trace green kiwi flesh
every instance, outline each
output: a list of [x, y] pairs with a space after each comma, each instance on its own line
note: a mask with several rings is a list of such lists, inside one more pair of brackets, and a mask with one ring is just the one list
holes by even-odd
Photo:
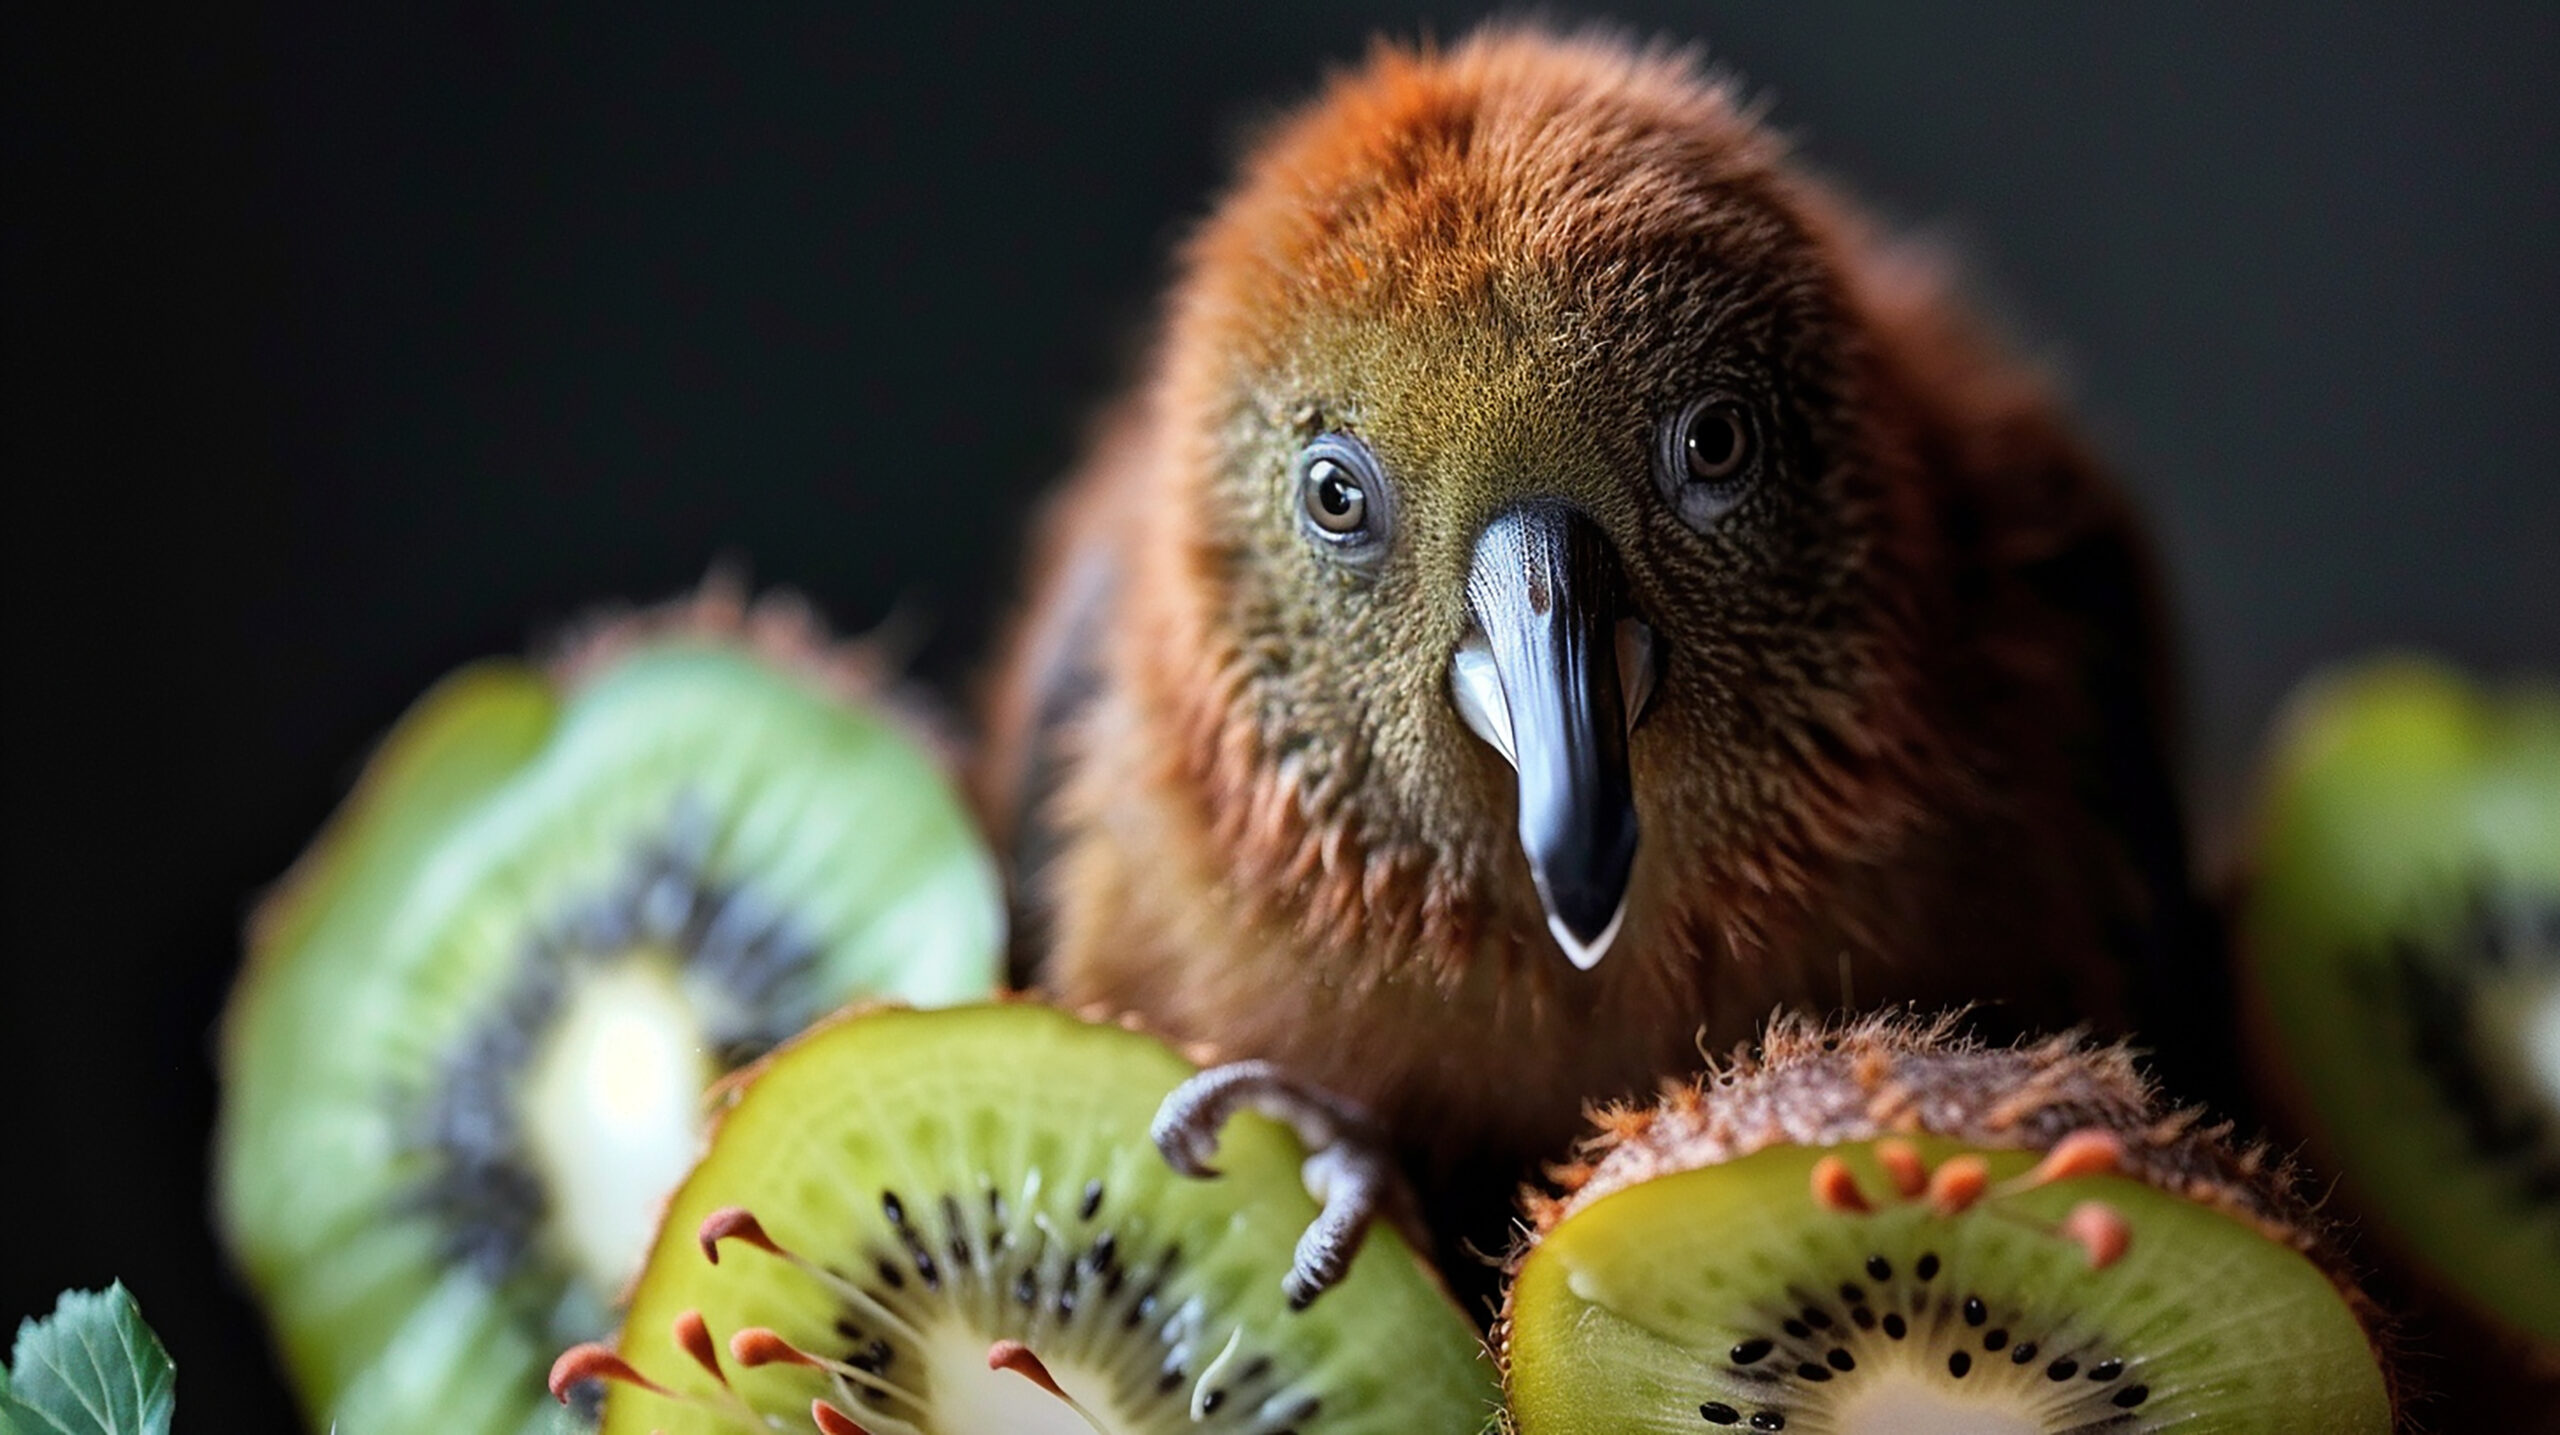
[[[1155, 1038], [1032, 1004], [875, 1011], [843, 1017], [788, 1045], [739, 1085], [703, 1159], [677, 1192], [630, 1304], [618, 1355], [661, 1392], [627, 1380], [608, 1384], [603, 1417], [607, 1435], [811, 1428], [816, 1409], [873, 1435], [1206, 1432], [1470, 1434], [1483, 1428], [1500, 1400], [1477, 1333], [1394, 1231], [1374, 1231], [1343, 1284], [1307, 1310], [1291, 1310], [1281, 1285], [1298, 1235], [1317, 1209], [1301, 1187], [1302, 1148], [1276, 1123], [1245, 1116], [1226, 1128], [1213, 1181], [1173, 1175], [1146, 1135], [1158, 1102], [1194, 1068]], [[740, 1344], [762, 1331], [835, 1368], [742, 1361]], [[989, 1365], [996, 1341], [1024, 1346], [1082, 1412], [1017, 1369]], [[771, 1244], [729, 1238], [704, 1251], [705, 1221], [743, 1207]], [[689, 1358], [677, 1329], [690, 1321], [724, 1346]]]
[[561, 1418], [542, 1390], [542, 1371], [563, 1342], [603, 1333], [653, 1230], [657, 1204], [699, 1150], [704, 1085], [846, 1000], [873, 994], [933, 1004], [985, 995], [998, 974], [1001, 914], [993, 868], [933, 760], [879, 712], [848, 700], [814, 651], [804, 666], [739, 636], [654, 631], [595, 646], [575, 674], [503, 661], [466, 668], [431, 691], [387, 737], [340, 813], [253, 923], [248, 962], [226, 1018], [216, 1184], [220, 1226], [262, 1301], [313, 1426], [361, 1433], [545, 1431]]
[[2338, 673], [2310, 685], [2294, 702], [2269, 772], [2255, 859], [2240, 925], [2242, 965], [2263, 1070], [2380, 1235], [2491, 1323], [2560, 1359], [2560, 689], [2547, 685], [2489, 694], [2433, 663], [2398, 658]]
[[[1866, 1213], [1828, 1210], [1808, 1194], [1816, 1161], [1837, 1156], [1871, 1194], [1892, 1190], [1869, 1142], [1822, 1149], [1778, 1144], [1723, 1164], [1662, 1175], [1607, 1194], [1561, 1221], [1523, 1260], [1512, 1289], [1507, 1340], [1512, 1417], [1521, 1435], [1735, 1429], [1817, 1435], [2033, 1435], [2067, 1431], [2293, 1432], [2342, 1435], [2391, 1430], [2390, 1402], [2361, 1323], [2319, 1266], [2245, 1221], [2117, 1174], [2054, 1181], [1941, 1216], [1927, 1200], [1885, 1201]], [[2102, 1269], [2056, 1229], [2079, 1204], [2097, 1199], [2122, 1216], [2133, 1236], [2121, 1257]], [[1980, 1150], [1993, 1190], [2035, 1166], [2036, 1152]], [[1908, 1143], [1934, 1165], [1974, 1148], [1922, 1136]]]

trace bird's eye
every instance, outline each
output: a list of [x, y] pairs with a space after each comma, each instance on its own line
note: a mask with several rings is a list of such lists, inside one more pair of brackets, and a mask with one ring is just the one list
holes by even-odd
[[1326, 532], [1345, 535], [1357, 532], [1366, 522], [1367, 496], [1356, 478], [1344, 466], [1331, 458], [1318, 458], [1309, 464], [1303, 486], [1305, 504], [1309, 519]]
[[1657, 483], [1663, 495], [1689, 526], [1702, 531], [1739, 502], [1758, 466], [1755, 424], [1750, 410], [1731, 397], [1713, 396], [1694, 400], [1662, 428], [1657, 463]]
[[1733, 477], [1748, 457], [1749, 439], [1745, 421], [1738, 405], [1719, 403], [1690, 414], [1682, 443], [1686, 472], [1691, 479], [1708, 482], [1721, 482]]
[[1343, 550], [1371, 549], [1382, 535], [1386, 491], [1384, 476], [1373, 453], [1359, 439], [1333, 432], [1317, 437], [1302, 450], [1296, 462], [1298, 502], [1306, 526], [1314, 536]]

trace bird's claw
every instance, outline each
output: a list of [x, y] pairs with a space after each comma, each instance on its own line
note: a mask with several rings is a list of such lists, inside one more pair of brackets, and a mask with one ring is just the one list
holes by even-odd
[[1249, 1108], [1288, 1124], [1311, 1153], [1302, 1166], [1302, 1182], [1322, 1208], [1299, 1239], [1283, 1289], [1293, 1309], [1303, 1309], [1344, 1277], [1371, 1224], [1392, 1195], [1394, 1176], [1387, 1143], [1365, 1111], [1342, 1098], [1291, 1076], [1272, 1062], [1255, 1060], [1214, 1066], [1188, 1079], [1164, 1099], [1151, 1126], [1150, 1136], [1173, 1170], [1198, 1179], [1218, 1174], [1207, 1162], [1217, 1149], [1219, 1133], [1237, 1111]]
[[1202, 1180], [1215, 1179], [1223, 1174], [1222, 1170], [1208, 1162], [1218, 1146], [1213, 1128], [1157, 1134], [1156, 1141], [1160, 1152], [1170, 1167], [1185, 1177]]
[[1367, 1228], [1388, 1200], [1394, 1178], [1387, 1152], [1379, 1141], [1343, 1136], [1312, 1153], [1302, 1166], [1302, 1181], [1322, 1208], [1297, 1241], [1291, 1270], [1284, 1279], [1284, 1290], [1293, 1309], [1303, 1309], [1342, 1279], [1365, 1238]]

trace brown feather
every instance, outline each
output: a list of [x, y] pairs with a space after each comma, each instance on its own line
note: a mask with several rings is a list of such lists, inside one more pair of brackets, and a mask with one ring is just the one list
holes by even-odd
[[[2165, 659], [2134, 521], [2037, 380], [1977, 332], [1930, 271], [1895, 253], [1685, 55], [1499, 27], [1441, 53], [1383, 48], [1269, 133], [1185, 251], [1152, 374], [1057, 509], [1024, 624], [994, 691], [981, 797], [1001, 821], [1029, 809], [1054, 851], [1024, 882], [1044, 920], [1044, 979], [1069, 1000], [1138, 1010], [1160, 1029], [1281, 1062], [1366, 1104], [1428, 1159], [1532, 1159], [1562, 1152], [1587, 1101], [1641, 1092], [1781, 1006], [1986, 1001], [1994, 1025], [2128, 1023], [2128, 959], [2186, 899], [2162, 736]], [[1630, 755], [1643, 832], [1621, 948], [1589, 974], [1572, 970], [1552, 947], [1515, 837], [1509, 769], [1460, 725], [1445, 695], [1468, 535], [1526, 482], [1553, 486], [1607, 529], [1670, 659]], [[1749, 523], [1701, 539], [1652, 494], [1646, 425], [1736, 354], [1784, 398], [1795, 470]], [[1359, 426], [1408, 478], [1395, 561], [1359, 592], [1312, 560], [1291, 519], [1286, 455], [1324, 424]], [[1060, 780], [1025, 789], [1045, 750]]]

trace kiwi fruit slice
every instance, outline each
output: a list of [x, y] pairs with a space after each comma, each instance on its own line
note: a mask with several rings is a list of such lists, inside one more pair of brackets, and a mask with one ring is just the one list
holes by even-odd
[[676, 1193], [632, 1299], [618, 1350], [572, 1349], [553, 1372], [564, 1398], [604, 1376], [606, 1435], [784, 1429], [900, 1435], [1139, 1435], [1143, 1432], [1253, 1432], [1257, 1435], [1470, 1435], [1486, 1427], [1500, 1399], [1479, 1335], [1397, 1232], [1374, 1231], [1339, 1288], [1301, 1310], [1282, 1291], [1295, 1243], [1317, 1208], [1302, 1186], [1304, 1151], [1284, 1127], [1250, 1115], [1225, 1129], [1213, 1181], [1173, 1174], [1147, 1136], [1158, 1102], [1195, 1068], [1153, 1036], [1023, 1002], [932, 1010], [877, 1009], [846, 1015], [795, 1041], [735, 1083], [704, 1158]]
[[542, 1376], [560, 1344], [611, 1330], [618, 1297], [646, 1249], [659, 1204], [699, 1151], [707, 1085], [850, 998], [875, 994], [931, 1004], [984, 996], [998, 977], [1002, 911], [994, 869], [932, 756], [870, 701], [858, 651], [831, 647], [802, 608], [715, 590], [689, 602], [594, 627], [547, 665], [489, 661], [446, 678], [391, 731], [318, 841], [252, 918], [248, 958], [225, 1019], [216, 1190], [222, 1233], [261, 1299], [314, 1428], [354, 1432], [547, 1430], [558, 1418]]
[[1536, 1237], [1518, 1256], [1497, 1336], [1519, 1435], [1732, 1429], [1818, 1435], [2047, 1435], [2057, 1432], [2290, 1432], [2353, 1435], [2393, 1429], [2393, 1400], [2359, 1294], [2343, 1280], [2281, 1172], [2189, 1114], [2161, 1108], [2122, 1050], [2052, 1043], [1995, 1049], [1955, 1039], [1951, 1024], [1880, 1018], [1830, 1028], [1784, 1019], [1749, 1053], [1651, 1108], [1608, 1111], [1589, 1158], [1561, 1171], [1565, 1194], [1531, 1202]]
[[2395, 657], [2316, 679], [2293, 701], [2270, 763], [2239, 925], [2241, 969], [2257, 1063], [2275, 1099], [2341, 1174], [2345, 1195], [2393, 1249], [2547, 1372], [2560, 1365], [2560, 686], [2523, 686], [2493, 695], [2437, 664]]

